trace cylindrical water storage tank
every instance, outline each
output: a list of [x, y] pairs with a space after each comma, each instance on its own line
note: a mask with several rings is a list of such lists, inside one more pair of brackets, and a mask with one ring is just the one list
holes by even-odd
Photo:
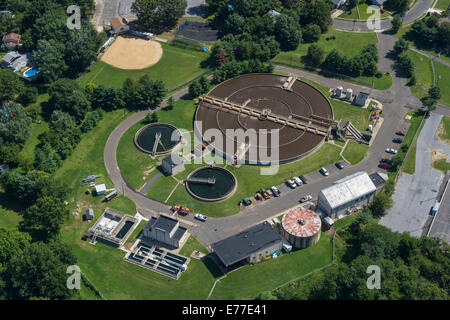
[[338, 86], [336, 90], [336, 94], [339, 98], [341, 96], [343, 91], [343, 87], [342, 86]]
[[352, 89], [350, 88], [348, 88], [346, 92], [346, 99], [351, 99], [352, 95]]
[[306, 248], [312, 246], [320, 239], [321, 223], [320, 217], [315, 213], [300, 207], [291, 210], [282, 217], [282, 224], [281, 233], [284, 238], [291, 243], [294, 248]]

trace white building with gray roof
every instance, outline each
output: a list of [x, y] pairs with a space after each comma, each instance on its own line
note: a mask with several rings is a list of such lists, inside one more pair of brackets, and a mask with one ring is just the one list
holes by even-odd
[[350, 209], [360, 206], [367, 205], [372, 199], [377, 189], [367, 172], [357, 172], [353, 174], [337, 181], [331, 186], [320, 191], [318, 197], [318, 209], [324, 212], [329, 216], [333, 218], [339, 218], [339, 215]]

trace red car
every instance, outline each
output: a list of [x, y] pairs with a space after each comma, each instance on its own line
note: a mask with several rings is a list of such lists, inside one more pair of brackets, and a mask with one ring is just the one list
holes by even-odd
[[390, 169], [391, 165], [388, 163], [384, 162], [380, 162], [379, 165], [380, 168], [385, 169]]
[[381, 8], [380, 11], [382, 13], [386, 12], [385, 11], [385, 10]]
[[397, 131], [396, 134], [401, 136], [405, 136], [405, 132], [400, 130], [401, 131]]

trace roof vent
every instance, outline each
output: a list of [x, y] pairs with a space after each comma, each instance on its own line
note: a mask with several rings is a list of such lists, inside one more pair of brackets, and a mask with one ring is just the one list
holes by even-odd
[[304, 223], [303, 219], [299, 218], [298, 221], [298, 222], [300, 225], [304, 225]]

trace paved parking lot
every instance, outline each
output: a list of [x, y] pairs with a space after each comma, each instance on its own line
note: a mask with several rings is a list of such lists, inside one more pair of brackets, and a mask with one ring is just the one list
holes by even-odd
[[187, 0], [187, 5], [186, 12], [184, 16], [189, 17], [202, 16], [206, 13], [206, 9], [205, 5], [206, 1], [204, 0]]
[[420, 237], [423, 233], [423, 228], [428, 218], [429, 212], [435, 201], [444, 175], [442, 172], [431, 167], [431, 150], [437, 147], [436, 141], [434, 136], [442, 116], [438, 114], [434, 113], [426, 121], [417, 141], [416, 158], [416, 165], [414, 175], [403, 173], [399, 179], [393, 197], [394, 205], [380, 221], [380, 223], [394, 231], [407, 232], [414, 236]]
[[99, 30], [109, 25], [111, 20], [116, 17], [122, 17], [128, 19], [128, 20], [137, 18], [131, 11], [131, 6], [134, 0], [96, 0], [95, 14], [93, 19], [93, 23], [97, 28]]

